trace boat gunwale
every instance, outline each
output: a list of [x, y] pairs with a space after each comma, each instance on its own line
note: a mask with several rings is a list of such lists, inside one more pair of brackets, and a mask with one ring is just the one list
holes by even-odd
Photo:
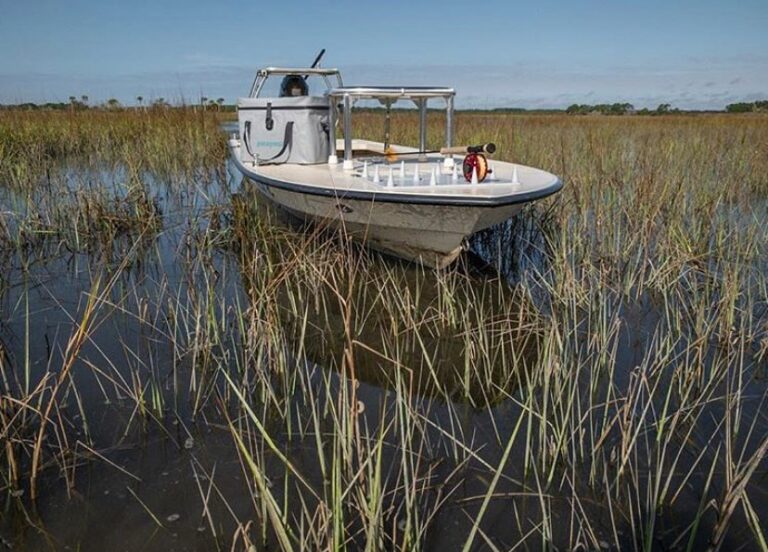
[[404, 193], [396, 193], [380, 191], [346, 190], [335, 188], [322, 187], [275, 179], [247, 168], [238, 158], [237, 154], [231, 149], [231, 155], [241, 173], [245, 176], [265, 185], [293, 192], [325, 197], [349, 200], [372, 201], [386, 203], [417, 204], [422, 205], [439, 205], [477, 207], [497, 207], [532, 202], [545, 198], [558, 192], [563, 186], [562, 182], [557, 176], [552, 175], [555, 179], [553, 183], [543, 188], [525, 192], [494, 197], [438, 196], [432, 194]]

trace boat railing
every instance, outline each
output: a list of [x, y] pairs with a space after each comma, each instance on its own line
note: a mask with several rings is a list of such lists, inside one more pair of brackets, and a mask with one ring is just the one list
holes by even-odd
[[[357, 100], [377, 100], [386, 108], [385, 129], [385, 149], [389, 144], [389, 118], [391, 106], [396, 102], [402, 100], [411, 100], [419, 110], [419, 152], [426, 152], [427, 132], [427, 108], [429, 99], [441, 99], [445, 102], [446, 116], [446, 147], [451, 147], [453, 138], [453, 117], [455, 92], [454, 88], [440, 87], [412, 86], [407, 87], [391, 86], [353, 86], [345, 87], [341, 86], [327, 91], [330, 109], [330, 124], [329, 124], [331, 144], [335, 144], [336, 109], [339, 102], [343, 104], [343, 113], [344, 152], [343, 169], [350, 170], [354, 168], [352, 149], [352, 107]], [[329, 156], [329, 164], [339, 163], [335, 149]]]
[[[279, 76], [293, 75], [297, 74], [305, 77], [310, 76], [314, 76], [321, 77], [325, 82], [327, 89], [343, 86], [342, 78], [340, 71], [336, 68], [302, 67], [275, 67], [271, 66], [258, 70], [255, 77], [250, 90], [249, 97], [258, 97], [267, 79], [274, 75]], [[335, 76], [335, 84], [331, 79]]]

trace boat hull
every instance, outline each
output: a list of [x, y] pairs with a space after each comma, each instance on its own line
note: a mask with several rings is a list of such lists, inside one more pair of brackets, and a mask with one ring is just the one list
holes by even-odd
[[232, 137], [229, 141], [233, 161], [239, 172], [269, 200], [289, 213], [299, 218], [342, 230], [365, 245], [399, 257], [433, 267], [445, 267], [458, 256], [467, 238], [477, 232], [506, 220], [520, 211], [524, 205], [556, 193], [563, 185], [557, 177], [540, 169], [493, 160], [491, 178], [482, 183], [457, 178], [457, 166], [439, 154], [429, 154], [422, 158], [405, 158], [411, 151], [403, 146], [393, 146], [404, 158], [395, 164], [369, 152], [384, 150], [384, 144], [365, 141], [353, 145], [355, 150], [370, 155], [370, 159], [353, 161], [350, 167], [334, 163], [322, 164], [256, 163], [244, 161], [240, 139]]
[[496, 206], [423, 205], [400, 202], [384, 202], [373, 199], [354, 199], [341, 196], [326, 196], [303, 193], [273, 186], [252, 176], [246, 176], [247, 180], [255, 185], [261, 194], [276, 205], [301, 219], [343, 230], [355, 239], [376, 250], [428, 266], [442, 268], [453, 262], [462, 250], [465, 238], [474, 233], [499, 223], [513, 216], [522, 209], [522, 203]]

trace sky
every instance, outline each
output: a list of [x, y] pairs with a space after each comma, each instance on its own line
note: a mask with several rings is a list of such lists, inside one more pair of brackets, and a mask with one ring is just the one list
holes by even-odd
[[532, 2], [485, 0], [476, 4], [451, 0], [397, 1], [225, 1], [0, 0], [0, 103], [67, 101], [69, 97], [87, 95], [91, 104], [112, 98], [133, 105], [137, 98], [195, 102], [202, 96], [230, 101], [247, 93], [256, 69], [268, 65], [308, 65], [321, 48], [327, 48], [323, 66], [341, 68], [346, 84], [417, 85], [452, 86], [457, 89], [457, 107], [487, 107], [562, 108], [574, 103], [630, 102], [638, 108], [667, 103], [683, 109], [720, 109], [728, 103], [768, 99], [768, 0], [713, 1], [543, 0]]

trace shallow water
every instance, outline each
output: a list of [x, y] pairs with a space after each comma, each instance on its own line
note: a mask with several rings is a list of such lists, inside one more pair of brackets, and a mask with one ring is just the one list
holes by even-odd
[[[61, 397], [61, 412], [79, 456], [64, 459], [65, 470], [52, 465], [44, 472], [39, 500], [30, 501], [27, 490], [5, 494], [0, 533], [8, 547], [17, 550], [64, 549], [100, 550], [117, 549], [195, 550], [228, 549], [238, 526], [253, 518], [256, 507], [229, 429], [206, 403], [204, 382], [191, 389], [198, 361], [187, 346], [206, 328], [190, 324], [185, 335], [168, 335], [185, 313], [204, 303], [233, 340], [219, 344], [211, 363], [236, 363], [239, 315], [249, 303], [244, 284], [248, 270], [227, 247], [208, 247], [198, 241], [210, 225], [223, 225], [233, 192], [249, 197], [241, 182], [200, 182], [180, 191], [177, 184], [148, 179], [150, 194], [162, 215], [162, 226], [149, 236], [122, 236], [110, 244], [90, 245], [74, 251], [52, 246], [6, 256], [0, 326], [6, 384], [31, 389], [47, 371], [56, 374], [66, 354], [67, 343], [99, 273], [116, 279], [108, 304], [98, 311], [96, 327], [83, 348]], [[475, 408], [472, 398], [457, 393], [450, 401], [427, 398], [417, 386], [412, 405], [435, 425], [426, 427], [430, 477], [451, 490], [451, 504], [441, 510], [424, 542], [432, 550], [451, 549], [470, 529], [489, 481], [489, 466], [496, 466], [522, 412], [519, 401], [498, 399], [491, 408]], [[515, 288], [548, 273], [552, 260], [540, 215], [525, 213], [472, 239], [472, 254], [462, 260], [467, 277], [480, 282], [502, 278], [499, 303], [510, 303]], [[606, 316], [616, 316], [623, 324], [610, 344], [616, 348], [615, 385], [619, 390], [632, 384], [636, 369], [655, 342], [665, 307], [650, 294], [634, 302], [617, 297]], [[399, 396], [373, 356], [360, 355], [358, 376], [367, 424], [376, 428], [380, 412], [392, 408]], [[536, 519], [542, 506], [532, 489], [523, 493], [525, 450], [514, 450], [495, 493], [514, 498], [518, 517]], [[330, 377], [334, 389], [346, 384], [324, 359], [339, 358], [339, 341], [321, 332], [295, 363], [311, 383]], [[509, 519], [509, 502], [491, 501], [482, 526], [500, 548], [512, 547], [521, 536]], [[283, 445], [308, 479], [318, 478], [314, 446], [285, 437]], [[549, 499], [555, 542], [566, 542], [571, 501], [566, 491]], [[478, 456], [460, 463], [437, 428], [455, 424], [478, 451]], [[85, 180], [106, 186], [117, 198], [126, 193], [120, 170], [92, 175], [80, 173], [66, 175], [73, 191]], [[457, 343], [437, 337], [427, 345], [446, 373], [455, 373], [463, 360], [454, 349]], [[698, 507], [699, 496], [692, 485], [663, 516], [660, 532], [673, 532], [677, 512], [689, 514]], [[743, 415], [758, 417], [758, 436], [768, 428], [760, 402], [765, 382], [756, 378], [747, 388], [754, 396]], [[601, 497], [579, 488], [584, 503], [579, 506], [599, 524], [607, 523]], [[421, 269], [374, 255], [375, 269], [396, 265], [415, 280]], [[531, 291], [532, 302], [543, 313], [555, 308], [541, 286]], [[768, 501], [756, 494], [753, 503], [762, 520], [768, 519]], [[3, 210], [17, 209], [25, 201], [10, 194], [1, 198]], [[737, 545], [748, 530], [737, 524], [725, 545]], [[146, 413], [141, 416], [129, 392], [144, 392]], [[375, 326], [357, 338], [377, 349]], [[590, 321], [585, 321], [578, 351], [590, 337]], [[700, 444], [714, 419], [690, 439]], [[620, 544], [633, 545], [624, 528], [617, 531]], [[279, 490], [283, 473], [275, 469], [271, 484]], [[330, 313], [330, 323], [342, 333], [342, 321]], [[695, 462], [694, 453], [681, 462], [681, 470]], [[539, 352], [534, 344], [526, 355], [535, 357]], [[714, 344], [704, 358], [714, 357]], [[185, 324], [202, 322], [190, 317]]]

